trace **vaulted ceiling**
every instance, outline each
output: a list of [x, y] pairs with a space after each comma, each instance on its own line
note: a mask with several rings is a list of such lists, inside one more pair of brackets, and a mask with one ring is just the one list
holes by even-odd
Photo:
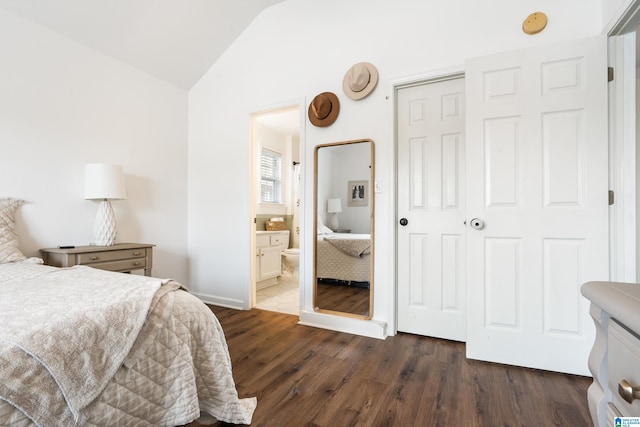
[[[284, 0], [0, 0], [0, 8], [54, 31], [79, 43], [90, 47], [183, 89], [189, 90], [255, 18], [265, 9]], [[636, 63], [640, 68], [640, 31], [636, 33], [638, 41]]]
[[263, 10], [284, 0], [0, 0], [0, 7], [76, 41], [128, 64], [158, 78], [184, 89], [189, 90], [255, 18]]

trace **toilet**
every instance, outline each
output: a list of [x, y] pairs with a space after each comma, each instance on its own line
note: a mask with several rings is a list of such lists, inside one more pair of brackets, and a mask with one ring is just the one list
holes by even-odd
[[284, 258], [284, 262], [287, 267], [287, 270], [292, 270], [292, 277], [298, 277], [299, 263], [300, 248], [286, 248], [282, 253], [282, 257]]

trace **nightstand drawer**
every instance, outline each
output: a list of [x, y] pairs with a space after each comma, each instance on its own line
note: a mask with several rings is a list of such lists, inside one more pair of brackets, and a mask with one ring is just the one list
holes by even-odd
[[144, 266], [144, 259], [146, 256], [146, 249], [132, 249], [130, 250], [114, 250], [110, 251], [86, 253], [78, 254], [77, 258], [78, 260], [78, 264], [86, 265], [96, 263], [118, 260], [124, 260], [141, 258], [143, 259], [136, 262], [141, 262]]
[[609, 377], [609, 386], [612, 393], [612, 402], [623, 417], [636, 417], [640, 416], [640, 400], [634, 399], [631, 404], [624, 400], [618, 389], [620, 383], [624, 382], [631, 387], [635, 387], [640, 386], [640, 372], [637, 367], [640, 366], [640, 338], [636, 335], [625, 328], [612, 319], [609, 323], [608, 365]]
[[102, 262], [97, 262], [89, 264], [83, 264], [85, 265], [105, 270], [114, 271], [129, 271], [138, 269], [142, 269], [146, 268], [145, 258], [139, 259], [121, 260]]

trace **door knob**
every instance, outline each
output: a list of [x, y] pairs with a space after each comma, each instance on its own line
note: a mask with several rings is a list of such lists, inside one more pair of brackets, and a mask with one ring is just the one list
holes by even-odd
[[474, 229], [479, 230], [483, 228], [484, 228], [484, 221], [478, 218], [473, 218], [470, 222], [471, 227]]
[[405, 218], [401, 218], [399, 222], [401, 224], [399, 225], [406, 226], [408, 224], [408, 220]]

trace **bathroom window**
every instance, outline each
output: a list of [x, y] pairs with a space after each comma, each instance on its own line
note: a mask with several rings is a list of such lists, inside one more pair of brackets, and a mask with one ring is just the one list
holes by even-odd
[[268, 149], [262, 148], [261, 153], [261, 161], [260, 168], [261, 176], [260, 201], [264, 203], [282, 203], [281, 194], [281, 162], [282, 164], [281, 154]]

